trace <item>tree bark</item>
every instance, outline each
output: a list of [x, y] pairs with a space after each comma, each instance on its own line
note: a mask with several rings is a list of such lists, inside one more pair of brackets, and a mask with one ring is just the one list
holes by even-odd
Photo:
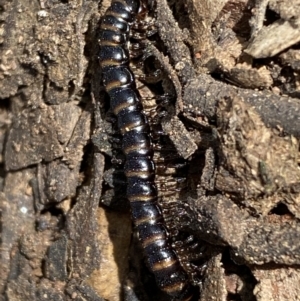
[[[164, 210], [165, 217], [177, 231], [193, 236], [201, 250], [194, 251], [187, 247], [182, 259], [200, 255], [202, 268], [200, 300], [289, 301], [299, 299], [300, 229], [300, 186], [299, 153], [300, 122], [299, 77], [299, 1], [199, 1], [169, 1], [159, 0], [149, 13], [154, 20], [155, 34], [147, 39], [145, 49], [159, 66], [163, 76], [154, 83], [136, 81], [146, 105], [147, 97], [145, 90], [157, 99], [158, 90], [176, 100], [166, 105], [167, 116], [162, 118], [162, 127], [174, 152], [184, 160], [187, 170], [185, 176], [186, 186], [178, 194], [175, 209]], [[88, 0], [77, 1], [29, 0], [0, 1], [0, 84], [1, 212], [1, 247], [0, 300], [18, 301], [65, 300], [140, 300], [166, 300], [156, 287], [152, 276], [145, 267], [131, 223], [130, 214], [123, 190], [113, 181], [118, 168], [110, 163], [117, 160], [113, 146], [116, 141], [113, 126], [107, 120], [108, 105], [101, 84], [101, 72], [97, 59], [99, 20], [111, 2]]]

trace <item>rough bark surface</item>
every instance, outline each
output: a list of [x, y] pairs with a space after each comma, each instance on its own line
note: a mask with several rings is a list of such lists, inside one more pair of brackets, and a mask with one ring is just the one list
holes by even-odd
[[[166, 102], [164, 114], [155, 113], [162, 121], [162, 128], [173, 153], [185, 162], [184, 185], [175, 184], [172, 174], [179, 164], [171, 166], [158, 157], [157, 169], [163, 169], [165, 176], [157, 177], [167, 226], [172, 231], [183, 233], [184, 238], [193, 236], [198, 246], [194, 249], [178, 240], [174, 242], [182, 259], [198, 264], [199, 279], [189, 270], [191, 277], [201, 286], [200, 300], [285, 301], [299, 301], [300, 229], [300, 180], [299, 157], [300, 122], [300, 25], [299, 0], [236, 0], [202, 1], [196, 0], [174, 1], [158, 0], [153, 13], [155, 33], [145, 43], [148, 56], [143, 63], [146, 68], [134, 72], [147, 73], [147, 64], [160, 67], [160, 76], [145, 80], [137, 83], [146, 112], [160, 111], [161, 107], [154, 102], [160, 97]], [[153, 277], [144, 265], [131, 222], [122, 175], [119, 183], [115, 176], [120, 172], [117, 140], [112, 123], [107, 121], [107, 99], [101, 86], [101, 71], [97, 62], [97, 41], [98, 23], [111, 1], [79, 0], [72, 1], [54, 0], [0, 0], [0, 208], [1, 212], [0, 301], [34, 301], [53, 300], [99, 301], [103, 300], [154, 301], [167, 300], [156, 287]]]

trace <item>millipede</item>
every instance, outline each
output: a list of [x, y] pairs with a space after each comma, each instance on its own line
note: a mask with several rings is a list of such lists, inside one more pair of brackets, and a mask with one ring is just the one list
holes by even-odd
[[157, 285], [161, 290], [171, 296], [172, 300], [192, 300], [196, 288], [190, 284], [188, 275], [181, 264], [177, 254], [172, 246], [161, 209], [158, 204], [158, 193], [155, 181], [155, 165], [153, 159], [153, 148], [150, 133], [150, 125], [144, 112], [140, 96], [135, 83], [134, 75], [129, 66], [130, 62], [129, 45], [131, 28], [138, 18], [144, 14], [149, 1], [127, 0], [112, 0], [111, 5], [107, 10], [100, 24], [99, 41], [100, 46], [99, 59], [102, 75], [103, 86], [110, 99], [110, 108], [117, 120], [117, 127], [122, 137], [122, 150], [125, 156], [124, 172], [127, 180], [127, 195], [130, 205], [133, 223], [138, 234], [139, 240], [142, 247], [146, 263], [150, 271], [154, 274]]

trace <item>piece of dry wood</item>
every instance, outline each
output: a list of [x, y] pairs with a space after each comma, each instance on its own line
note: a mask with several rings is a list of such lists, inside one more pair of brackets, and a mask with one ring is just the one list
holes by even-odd
[[184, 103], [187, 109], [190, 107], [200, 112], [212, 121], [216, 119], [216, 111], [217, 105], [220, 100], [233, 99], [237, 98], [251, 105], [259, 114], [266, 125], [290, 135], [300, 138], [299, 124], [300, 122], [299, 116], [300, 108], [300, 101], [297, 99], [284, 96], [280, 96], [268, 91], [256, 91], [238, 88], [215, 80], [207, 75], [199, 75], [198, 77], [190, 81], [186, 87], [184, 93]]

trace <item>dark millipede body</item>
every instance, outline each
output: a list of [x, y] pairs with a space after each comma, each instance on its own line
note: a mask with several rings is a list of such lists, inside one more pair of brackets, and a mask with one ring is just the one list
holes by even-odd
[[136, 88], [133, 74], [129, 68], [129, 52], [128, 48], [130, 28], [144, 7], [142, 3], [137, 0], [112, 0], [112, 4], [106, 12], [100, 26], [100, 36], [99, 40], [100, 46], [99, 60], [102, 69], [103, 85], [110, 98], [110, 105], [112, 112], [116, 115], [118, 128], [122, 135], [122, 149], [125, 155], [125, 164], [124, 169], [127, 180], [127, 197], [130, 202], [132, 218], [140, 240], [148, 267], [154, 273], [158, 286], [175, 300], [190, 300], [193, 296], [194, 287], [189, 284], [189, 279], [169, 241], [169, 236], [164, 221], [161, 210], [158, 205], [157, 188], [155, 184], [155, 168], [153, 160], [153, 151], [150, 136], [150, 128], [142, 107], [139, 94]]

